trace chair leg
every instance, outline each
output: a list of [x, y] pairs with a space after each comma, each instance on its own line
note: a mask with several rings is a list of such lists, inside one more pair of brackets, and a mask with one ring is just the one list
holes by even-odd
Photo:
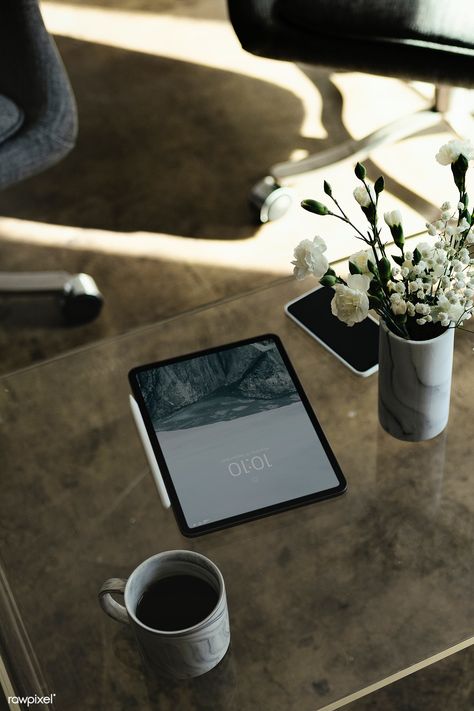
[[438, 84], [435, 88], [435, 101], [432, 107], [420, 110], [392, 122], [359, 140], [348, 140], [333, 148], [306, 157], [298, 161], [289, 161], [278, 163], [272, 166], [267, 176], [254, 185], [250, 193], [250, 202], [257, 211], [258, 219], [262, 222], [277, 219], [285, 213], [291, 204], [291, 188], [280, 185], [279, 180], [319, 169], [351, 157], [354, 161], [363, 159], [378, 147], [396, 142], [433, 126], [444, 120], [455, 134], [462, 138], [468, 138], [474, 136], [474, 121], [466, 104], [466, 90]]
[[474, 134], [474, 121], [471, 112], [474, 105], [468, 106], [467, 98], [469, 94], [466, 89], [457, 88], [444, 85], [438, 85], [435, 90], [435, 107], [442, 115], [444, 120], [458, 137], [462, 139], [471, 139]]
[[280, 179], [316, 170], [351, 157], [355, 160], [360, 160], [366, 157], [372, 150], [385, 144], [393, 143], [436, 124], [441, 120], [442, 116], [436, 109], [432, 108], [419, 111], [390, 123], [367, 136], [359, 140], [349, 140], [331, 149], [314, 154], [297, 161], [289, 161], [276, 164], [272, 166], [268, 175], [254, 185], [250, 191], [249, 200], [258, 221], [264, 223], [277, 219], [285, 214], [292, 202], [294, 190], [287, 186], [283, 186], [279, 183]]
[[290, 176], [312, 171], [338, 162], [350, 157], [356, 160], [366, 157], [370, 152], [383, 145], [393, 143], [434, 125], [442, 119], [441, 115], [434, 109], [424, 109], [399, 119], [381, 128], [359, 140], [349, 140], [335, 147], [307, 157], [299, 161], [291, 161], [279, 163], [271, 167], [270, 172], [276, 180]]
[[72, 274], [61, 271], [55, 272], [0, 272], [0, 297], [15, 297], [28, 295], [35, 296], [59, 296], [61, 303], [62, 311], [66, 321], [74, 323], [85, 323], [97, 317], [101, 310], [103, 303], [103, 297], [92, 277], [84, 273]]

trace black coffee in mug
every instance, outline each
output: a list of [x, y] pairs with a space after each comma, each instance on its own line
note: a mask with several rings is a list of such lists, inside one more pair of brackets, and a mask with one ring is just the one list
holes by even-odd
[[212, 585], [201, 578], [191, 575], [181, 574], [162, 578], [152, 583], [144, 592], [137, 604], [136, 613], [138, 620], [148, 627], [158, 630], [166, 631], [181, 630], [193, 626], [206, 618], [216, 606], [218, 601], [218, 594]]

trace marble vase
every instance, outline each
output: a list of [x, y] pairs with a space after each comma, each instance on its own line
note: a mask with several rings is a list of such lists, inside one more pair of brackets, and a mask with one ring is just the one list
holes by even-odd
[[379, 422], [385, 430], [396, 438], [407, 441], [419, 441], [431, 439], [443, 431], [447, 424], [449, 415], [454, 336], [454, 328], [449, 328], [436, 338], [424, 341], [405, 340], [388, 330], [385, 323], [381, 321], [379, 332]]

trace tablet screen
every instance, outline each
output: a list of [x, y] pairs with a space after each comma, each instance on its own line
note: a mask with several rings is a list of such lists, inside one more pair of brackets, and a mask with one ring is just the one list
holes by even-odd
[[151, 427], [155, 438], [153, 444], [162, 470], [169, 476], [186, 529], [200, 531], [218, 522], [236, 522], [238, 518], [249, 518], [249, 514], [272, 510], [308, 498], [322, 498], [321, 494], [331, 495], [344, 489], [344, 479], [279, 341], [274, 335], [260, 338], [136, 369], [131, 372], [132, 387], [139, 390], [139, 406], [145, 409], [145, 423], [149, 432]]

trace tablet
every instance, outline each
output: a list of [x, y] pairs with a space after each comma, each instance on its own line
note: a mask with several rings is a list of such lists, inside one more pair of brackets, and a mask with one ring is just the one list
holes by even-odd
[[187, 536], [194, 536], [294, 507], [338, 495], [347, 488], [344, 476], [314, 414], [279, 338], [272, 334], [260, 336], [132, 369], [129, 374], [131, 389], [139, 408], [181, 532]]

